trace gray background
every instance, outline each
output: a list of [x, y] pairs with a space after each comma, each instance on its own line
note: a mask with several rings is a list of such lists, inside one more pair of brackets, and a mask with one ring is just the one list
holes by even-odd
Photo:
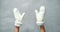
[[[16, 8], [14, 7], [18, 8], [21, 13], [26, 12], [26, 15], [24, 17], [22, 22], [23, 24], [20, 29], [20, 32], [39, 32], [39, 26], [37, 26], [35, 22], [36, 22], [36, 19], [34, 11], [36, 9], [40, 10], [39, 9], [39, 8], [42, 4], [42, 1], [40, 0], [0, 0], [0, 32], [14, 32], [14, 27], [15, 29], [14, 23], [15, 19], [13, 13], [13, 8]], [[46, 31], [47, 32], [60, 32], [60, 0], [44, 0], [44, 3], [46, 7], [46, 11], [44, 19], [45, 24], [44, 24]]]

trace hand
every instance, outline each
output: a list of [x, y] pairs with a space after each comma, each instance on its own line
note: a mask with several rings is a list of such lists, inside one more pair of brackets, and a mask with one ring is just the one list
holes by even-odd
[[26, 14], [24, 13], [21, 14], [17, 8], [14, 8], [13, 11], [16, 21], [15, 22], [16, 25], [22, 24], [22, 21], [21, 23], [23, 16]]
[[42, 21], [44, 16], [45, 10], [45, 6], [41, 6], [40, 9], [39, 13], [38, 10], [35, 10], [36, 15], [37, 23], [44, 23]]

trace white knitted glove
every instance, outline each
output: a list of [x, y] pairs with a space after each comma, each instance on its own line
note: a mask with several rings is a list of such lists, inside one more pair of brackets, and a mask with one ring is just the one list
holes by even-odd
[[36, 21], [37, 25], [43, 25], [44, 21], [43, 23], [43, 19], [45, 11], [45, 6], [41, 6], [40, 9], [39, 13], [38, 10], [35, 10], [37, 22]]
[[26, 13], [21, 14], [17, 8], [14, 8], [13, 10], [14, 16], [16, 20], [15, 21], [15, 26], [19, 26], [23, 23], [21, 22], [23, 17], [25, 14]]

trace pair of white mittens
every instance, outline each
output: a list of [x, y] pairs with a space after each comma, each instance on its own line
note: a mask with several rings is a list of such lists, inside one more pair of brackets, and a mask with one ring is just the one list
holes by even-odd
[[[45, 10], [45, 6], [41, 6], [40, 9], [39, 13], [38, 10], [35, 10], [36, 18], [37, 19], [36, 24], [39, 25], [43, 25], [45, 23], [42, 21], [44, 16]], [[14, 8], [13, 12], [16, 20], [15, 21], [15, 26], [19, 26], [17, 27], [21, 26], [23, 17], [25, 14], [26, 13], [22, 13], [22, 15], [17, 8]]]

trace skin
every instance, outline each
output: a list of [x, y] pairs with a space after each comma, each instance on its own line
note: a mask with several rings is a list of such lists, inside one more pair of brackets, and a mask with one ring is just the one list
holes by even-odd
[[44, 25], [41, 25], [40, 28], [40, 32], [46, 32], [45, 29]]
[[[40, 32], [46, 32], [45, 29], [44, 25], [41, 25], [40, 28]], [[15, 26], [15, 32], [19, 32], [19, 29], [20, 27]]]
[[19, 32], [19, 29], [20, 27], [15, 26], [15, 32]]

